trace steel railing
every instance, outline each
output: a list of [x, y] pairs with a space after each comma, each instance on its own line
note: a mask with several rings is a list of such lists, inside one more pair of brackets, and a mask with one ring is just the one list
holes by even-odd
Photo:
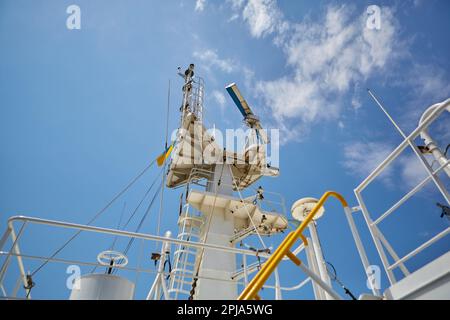
[[[3, 280], [8, 270], [12, 257], [16, 258], [19, 269], [19, 273], [20, 277], [11, 295], [7, 296], [3, 293], [3, 295], [0, 299], [18, 299], [17, 292], [21, 288], [20, 283], [26, 286], [26, 277], [25, 260], [44, 261], [61, 264], [65, 264], [95, 267], [105, 267], [97, 262], [84, 261], [77, 259], [65, 259], [56, 257], [37, 255], [22, 253], [19, 248], [19, 242], [24, 233], [25, 226], [33, 224], [42, 225], [88, 232], [106, 235], [126, 237], [158, 242], [164, 245], [166, 243], [173, 245], [178, 245], [185, 248], [197, 249], [202, 248], [227, 252], [241, 255], [246, 276], [244, 278], [248, 276], [247, 263], [247, 257], [266, 259], [271, 256], [266, 253], [257, 253], [251, 250], [227, 247], [212, 244], [189, 241], [153, 235], [86, 225], [31, 217], [23, 216], [14, 216], [9, 218], [7, 228], [0, 240], [0, 256], [5, 258], [0, 268], [0, 279]], [[120, 270], [157, 275], [166, 277], [172, 274], [166, 271], [162, 272], [155, 270], [140, 267], [118, 266], [114, 267]], [[279, 292], [284, 291], [291, 291], [300, 289], [310, 280], [308, 278], [297, 285], [290, 287], [282, 287], [278, 278], [273, 285], [265, 285], [264, 288], [275, 290]], [[201, 279], [218, 280], [226, 282], [233, 282], [239, 285], [245, 286], [247, 281], [241, 281], [237, 279], [219, 279], [198, 275], [197, 278]], [[16, 233], [14, 226], [16, 222], [21, 222], [19, 232]], [[192, 275], [188, 273], [177, 273], [178, 276], [189, 278]], [[10, 248], [5, 250], [8, 239], [11, 239], [12, 244]], [[302, 244], [293, 252], [297, 254], [303, 250]], [[3, 288], [3, 281], [0, 281], [0, 288]], [[26, 297], [26, 299], [31, 299], [31, 294]]]
[[298, 266], [315, 282], [320, 286], [334, 299], [341, 299], [341, 297], [326, 283], [316, 275], [308, 268], [302, 264], [301, 260], [292, 253], [291, 248], [298, 239], [302, 240], [306, 247], [308, 244], [305, 237], [303, 236], [303, 232], [326, 201], [331, 196], [337, 198], [341, 203], [346, 211], [350, 210], [346, 201], [341, 195], [333, 191], [327, 191], [320, 199], [315, 206], [302, 222], [296, 230], [291, 232], [287, 236], [276, 250], [264, 264], [261, 269], [244, 290], [239, 297], [239, 300], [246, 300], [259, 299], [258, 293], [284, 257], [287, 257]]
[[[447, 100], [439, 104], [434, 105], [428, 113], [426, 118], [421, 120], [420, 124], [416, 128], [411, 134], [407, 136], [400, 130], [404, 140], [398, 145], [396, 149], [389, 154], [384, 161], [380, 163], [375, 170], [368, 175], [354, 191], [356, 197], [359, 204], [359, 208], [362, 212], [367, 225], [389, 281], [391, 285], [398, 282], [393, 272], [398, 266], [406, 277], [410, 273], [404, 263], [425, 249], [446, 236], [450, 233], [450, 227], [445, 229], [401, 258], [400, 258], [377, 226], [400, 207], [409, 199], [423, 188], [429, 181], [433, 181], [439, 191], [449, 206], [450, 204], [449, 193], [437, 174], [448, 169], [450, 161], [446, 160], [435, 170], [430, 166], [424, 156], [413, 141], [432, 124], [445, 110], [450, 111], [450, 99]], [[400, 156], [403, 151], [410, 147], [423, 166], [427, 173], [427, 177], [414, 187], [392, 206], [384, 212], [374, 221], [371, 216], [362, 196], [362, 192], [396, 159]], [[387, 254], [388, 252], [395, 262], [390, 265]]]

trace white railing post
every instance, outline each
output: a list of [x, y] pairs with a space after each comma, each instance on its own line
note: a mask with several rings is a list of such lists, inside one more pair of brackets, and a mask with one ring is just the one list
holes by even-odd
[[[366, 252], [363, 245], [358, 231], [355, 224], [352, 214], [353, 214], [350, 208], [349, 207], [345, 207], [344, 209], [346, 217], [348, 221], [351, 231], [354, 240], [361, 260], [364, 267], [366, 278], [367, 274], [366, 269], [367, 271], [370, 265]], [[378, 296], [381, 294], [380, 293], [379, 289], [371, 285], [371, 289], [373, 294]], [[369, 281], [370, 285], [371, 284], [373, 283]]]
[[[388, 269], [389, 267], [389, 263], [381, 243], [376, 233], [373, 228], [373, 222], [370, 217], [370, 215], [360, 194], [356, 189], [355, 194], [358, 201], [370, 233], [374, 242], [376, 248], [381, 260], [386, 273], [390, 283], [392, 284], [396, 283], [395, 277], [392, 271]], [[367, 272], [367, 268], [365, 271]]]
[[282, 296], [281, 289], [280, 281], [279, 277], [278, 268], [276, 268], [274, 274], [275, 272], [275, 300], [282, 300]]

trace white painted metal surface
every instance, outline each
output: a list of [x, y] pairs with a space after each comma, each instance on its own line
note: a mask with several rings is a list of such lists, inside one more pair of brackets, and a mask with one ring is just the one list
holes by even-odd
[[213, 206], [222, 210], [236, 218], [236, 226], [238, 230], [245, 229], [252, 226], [252, 222], [248, 216], [249, 213], [260, 234], [267, 235], [277, 233], [287, 228], [288, 220], [280, 213], [263, 211], [258, 205], [253, 202], [253, 199], [245, 199], [242, 201], [241, 199], [225, 195], [216, 196], [214, 193], [195, 190], [192, 190], [188, 197], [188, 203], [198, 210], [202, 211], [202, 212]]
[[[297, 200], [292, 206], [291, 209], [291, 213], [294, 219], [298, 221], [303, 221], [309, 213], [315, 206], [319, 199], [308, 197]], [[323, 216], [325, 209], [324, 207], [321, 207], [317, 212], [314, 218], [314, 220], [316, 220]]]
[[129, 300], [133, 299], [135, 284], [125, 278], [109, 274], [87, 274], [75, 280], [70, 296], [70, 300]]
[[[322, 217], [325, 212], [325, 209], [322, 205], [317, 212], [312, 222], [307, 226], [311, 236], [308, 247], [309, 251], [307, 258], [312, 270], [326, 285], [331, 286], [331, 281], [326, 266], [319, 237], [316, 226], [316, 221]], [[303, 221], [314, 208], [319, 200], [315, 198], [307, 197], [298, 200], [291, 206], [291, 213], [294, 219], [298, 221]], [[317, 299], [324, 300], [330, 300], [334, 298], [316, 283], [313, 288]]]
[[[316, 226], [314, 222], [309, 224], [308, 229], [310, 233], [311, 237], [311, 242], [317, 264], [318, 270], [318, 274], [324, 283], [331, 287], [331, 281], [326, 266], [326, 262], [324, 258], [320, 241]], [[327, 300], [331, 300], [332, 298], [328, 293], [324, 291], [322, 297]]]
[[[216, 165], [212, 180], [208, 180], [208, 187], [209, 193], [214, 195], [210, 202], [206, 201], [204, 196], [201, 202], [191, 202], [193, 198], [191, 193], [188, 198], [188, 203], [193, 206], [198, 205], [197, 209], [202, 212], [207, 222], [202, 226], [201, 233], [202, 242], [218, 245], [231, 247], [234, 245], [229, 241], [235, 230], [235, 216], [226, 211], [224, 207], [218, 204], [218, 202], [223, 203], [223, 198], [232, 194], [231, 182], [233, 178], [230, 173], [230, 170], [225, 165]], [[197, 257], [195, 265], [198, 270], [198, 275], [209, 278], [213, 278], [218, 280], [206, 279], [199, 279], [195, 288], [195, 293], [193, 297], [198, 300], [218, 300], [222, 299], [231, 300], [236, 299], [238, 294], [236, 282], [226, 282], [226, 280], [231, 280], [236, 267], [236, 256], [231, 253], [219, 252], [206, 249], [201, 251]], [[197, 196], [203, 193], [197, 190]]]
[[[404, 138], [403, 142], [383, 161], [378, 166], [354, 191], [366, 223], [368, 227], [387, 276], [391, 285], [392, 290], [386, 292], [396, 293], [391, 295], [391, 298], [397, 299], [403, 296], [408, 299], [415, 299], [415, 295], [407, 295], [411, 287], [407, 286], [408, 283], [413, 286], [417, 292], [421, 292], [421, 288], [427, 291], [427, 295], [433, 291], [437, 294], [441, 290], [446, 287], [445, 281], [441, 283], [442, 288], [430, 286], [426, 290], [427, 284], [423, 280], [421, 285], [416, 272], [411, 274], [404, 264], [408, 260], [421, 252], [438, 241], [445, 238], [450, 232], [450, 228], [446, 228], [433, 237], [416, 248], [402, 258], [399, 257], [391, 245], [378, 227], [378, 224], [394, 213], [402, 205], [425, 186], [429, 179], [433, 181], [445, 200], [450, 205], [448, 190], [438, 175], [440, 171], [448, 169], [449, 162], [438, 149], [431, 138], [427, 133], [428, 127], [445, 111], [450, 109], [450, 98], [444, 101], [429, 108], [423, 115], [418, 126], [410, 135], [406, 136], [395, 123], [390, 116], [377, 100], [376, 101], [387, 115]], [[367, 186], [383, 173], [386, 168], [396, 159], [401, 156], [401, 154], [409, 145], [426, 170], [428, 176], [404, 196], [390, 208], [373, 221], [370, 213], [363, 198], [362, 193]], [[440, 165], [436, 170], [433, 170], [415, 144], [414, 141], [419, 135], [424, 139], [427, 146]], [[397, 278], [393, 271], [398, 267], [403, 271], [404, 278], [398, 282]], [[367, 270], [368, 259], [359, 250], [364, 267]], [[350, 214], [347, 214], [352, 229], [356, 229], [353, 222]], [[429, 280], [431, 275], [424, 272], [418, 274]], [[363, 247], [358, 239], [354, 239], [357, 243], [358, 247]], [[449, 263], [448, 265], [442, 268], [446, 271], [450, 270]], [[395, 262], [391, 263], [388, 258], [388, 253]], [[397, 283], [404, 283], [396, 288]], [[417, 293], [417, 299], [421, 295]], [[408, 231], [404, 227], [402, 230]]]
[[[435, 141], [428, 132], [426, 128], [421, 131], [420, 136], [424, 141], [426, 146], [436, 160], [440, 165], [444, 165], [444, 171], [450, 178], [450, 167], [448, 164], [448, 159], [440, 149]], [[425, 121], [431, 114], [434, 110], [439, 108], [442, 105], [446, 105], [445, 110], [450, 111], [450, 99], [447, 99], [445, 102], [439, 103], [432, 106], [427, 109], [423, 114], [419, 121], [419, 125]]]
[[[192, 287], [195, 271], [195, 263], [198, 252], [198, 248], [189, 247], [185, 245], [179, 244], [177, 246], [173, 256], [173, 266], [170, 278], [170, 284], [169, 293], [172, 299], [187, 299], [191, 294]], [[180, 240], [196, 243], [200, 243], [200, 236], [201, 228], [204, 223], [204, 217], [202, 216], [195, 215], [192, 208], [187, 203], [178, 220], [179, 231], [177, 237]]]
[[384, 294], [387, 299], [398, 300], [446, 300], [450, 299], [450, 252], [447, 253], [429, 263], [402, 280], [388, 288]]
[[[160, 299], [161, 294], [163, 294], [165, 299], [168, 300], [170, 299], [168, 288], [166, 281], [166, 278], [164, 273], [164, 269], [166, 261], [170, 261], [171, 246], [169, 241], [163, 242], [160, 254], [160, 258], [158, 262], [158, 273], [154, 280], [150, 290], [147, 295], [147, 300], [151, 300], [153, 297], [156, 301]], [[171, 232], [166, 230], [165, 237], [168, 241], [171, 237]]]

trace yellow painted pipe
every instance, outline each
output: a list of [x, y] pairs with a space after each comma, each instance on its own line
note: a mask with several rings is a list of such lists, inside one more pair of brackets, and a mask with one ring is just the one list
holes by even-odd
[[328, 191], [322, 196], [313, 209], [294, 232], [289, 233], [288, 235], [259, 271], [251, 281], [238, 298], [238, 300], [250, 300], [258, 297], [258, 293], [261, 289], [274, 270], [293, 245], [297, 239], [303, 237], [302, 233], [313, 219], [314, 217], [327, 199], [332, 196], [338, 199], [344, 207], [349, 207], [346, 201], [339, 193], [332, 191]]
[[[249, 300], [254, 299], [261, 287], [257, 284], [258, 281], [262, 276], [263, 280], [263, 285], [274, 269], [273, 264], [279, 259], [276, 257], [280, 256], [282, 260], [284, 255], [283, 248], [283, 244], [294, 235], [294, 232], [290, 232], [287, 236], [282, 243], [270, 257], [262, 266], [260, 270], [244, 290], [238, 298], [238, 300]], [[260, 288], [256, 289], [255, 284]], [[275, 266], [276, 268], [276, 263]]]

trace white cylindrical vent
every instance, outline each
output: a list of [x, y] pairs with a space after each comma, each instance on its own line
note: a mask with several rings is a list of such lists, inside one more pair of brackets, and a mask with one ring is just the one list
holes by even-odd
[[70, 296], [70, 300], [132, 300], [134, 294], [135, 284], [127, 279], [118, 276], [106, 274], [90, 274], [79, 277], [75, 282]]

